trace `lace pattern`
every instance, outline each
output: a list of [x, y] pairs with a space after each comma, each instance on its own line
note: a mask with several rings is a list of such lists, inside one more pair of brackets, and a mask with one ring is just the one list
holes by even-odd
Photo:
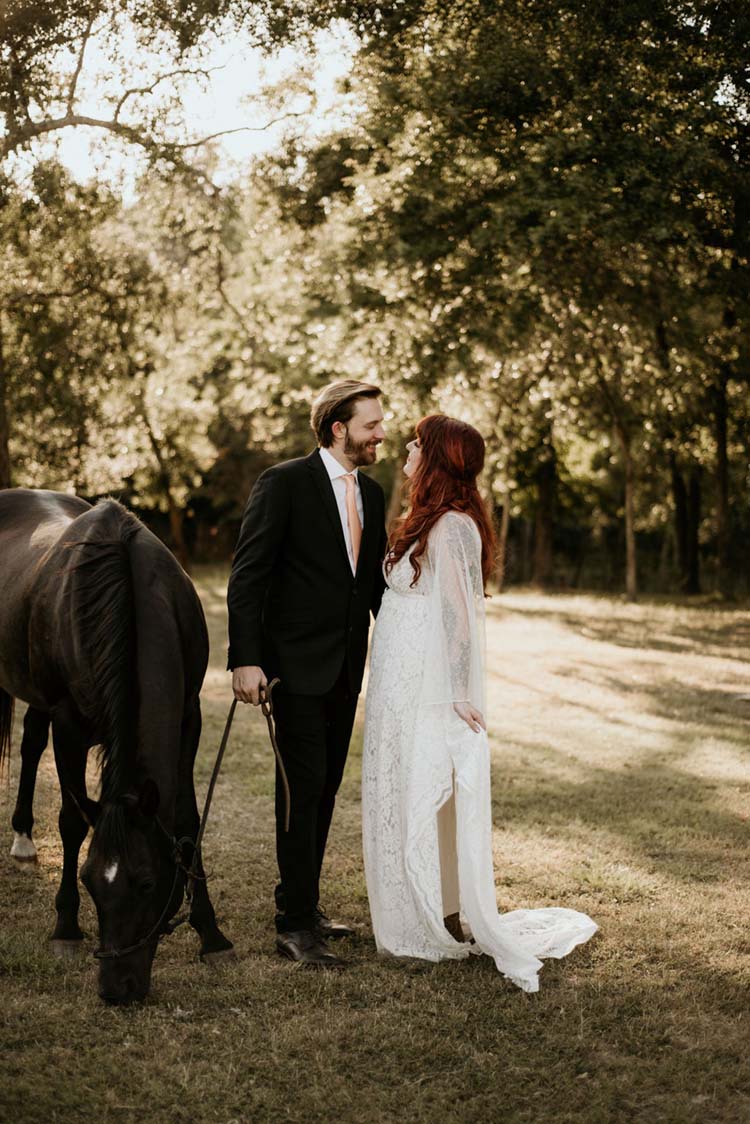
[[[474, 523], [466, 516], [450, 512], [433, 527], [417, 587], [410, 587], [413, 572], [406, 554], [392, 569], [374, 631], [366, 702], [363, 768], [363, 846], [368, 893], [377, 948], [382, 952], [434, 961], [465, 958], [472, 950], [492, 955], [499, 970], [525, 991], [537, 991], [541, 957], [561, 957], [595, 933], [597, 925], [583, 913], [557, 908], [497, 913], [493, 873], [489, 743], [485, 732], [473, 733], [453, 711], [453, 701], [467, 700], [484, 709], [484, 603], [482, 593], [480, 539]], [[477, 944], [473, 946], [456, 942], [444, 928], [438, 810], [450, 799], [455, 798], [456, 832], [442, 861], [456, 863], [461, 909]]]

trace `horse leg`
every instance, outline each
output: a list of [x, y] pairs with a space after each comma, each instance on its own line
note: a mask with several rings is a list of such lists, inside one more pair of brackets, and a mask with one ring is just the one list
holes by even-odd
[[80, 899], [78, 888], [78, 862], [79, 852], [88, 830], [88, 825], [82, 816], [79, 804], [85, 796], [85, 777], [88, 741], [83, 731], [72, 715], [63, 712], [53, 715], [52, 726], [54, 754], [61, 791], [62, 803], [59, 819], [59, 827], [63, 848], [63, 867], [60, 885], [55, 900], [57, 922], [51, 938], [52, 951], [57, 956], [66, 957], [77, 952], [84, 937], [78, 923]]
[[[201, 726], [200, 702], [196, 699], [183, 720], [181, 771], [177, 802], [176, 829], [177, 838], [188, 837], [194, 841], [197, 837], [200, 821], [194, 789], [193, 768], [200, 738]], [[210, 900], [202, 862], [199, 857], [196, 872], [198, 876], [194, 882], [189, 922], [201, 939], [200, 959], [208, 963], [235, 957], [233, 946], [218, 927], [213, 906]], [[183, 854], [185, 866], [190, 867], [193, 857], [193, 847], [185, 845]]]
[[32, 840], [33, 816], [33, 799], [39, 762], [47, 743], [50, 721], [48, 713], [29, 707], [24, 718], [23, 733], [20, 750], [21, 762], [21, 771], [16, 804], [12, 819], [14, 838], [10, 854], [19, 862], [34, 862], [37, 858], [37, 850]]

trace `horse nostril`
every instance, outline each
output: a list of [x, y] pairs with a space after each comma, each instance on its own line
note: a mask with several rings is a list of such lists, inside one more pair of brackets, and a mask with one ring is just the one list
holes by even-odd
[[148, 981], [139, 980], [136, 975], [129, 975], [126, 979], [127, 994], [125, 1002], [141, 1002], [146, 998], [149, 989], [148, 985]]
[[127, 1004], [143, 998], [143, 993], [134, 974], [130, 973], [113, 980], [109, 980], [105, 983], [100, 983], [99, 990], [99, 997], [110, 1005]]

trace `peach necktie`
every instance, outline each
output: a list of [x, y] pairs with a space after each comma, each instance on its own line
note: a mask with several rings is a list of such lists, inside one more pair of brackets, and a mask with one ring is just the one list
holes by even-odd
[[362, 535], [362, 529], [356, 505], [355, 479], [353, 473], [348, 473], [343, 476], [346, 489], [346, 511], [352, 549], [354, 568], [356, 570]]

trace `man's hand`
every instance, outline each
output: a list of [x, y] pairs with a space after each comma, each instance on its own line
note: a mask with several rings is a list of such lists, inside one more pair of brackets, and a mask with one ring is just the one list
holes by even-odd
[[480, 711], [467, 702], [457, 702], [452, 705], [455, 712], [474, 732], [479, 732], [480, 728], [486, 730], [486, 725], [483, 717]]
[[233, 670], [232, 685], [234, 696], [237, 700], [246, 703], [251, 703], [256, 706], [260, 703], [260, 689], [267, 686], [267, 679], [261, 667], [253, 665], [238, 667]]

